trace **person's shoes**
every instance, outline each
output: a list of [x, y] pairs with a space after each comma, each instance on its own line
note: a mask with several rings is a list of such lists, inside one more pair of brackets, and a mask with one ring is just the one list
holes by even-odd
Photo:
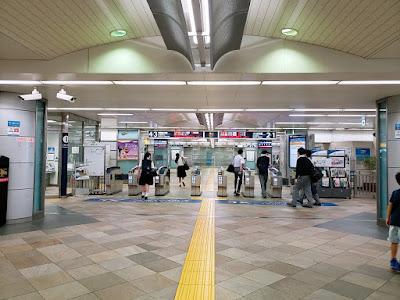
[[268, 197], [264, 196], [263, 196], [264, 199]]
[[182, 183], [185, 188], [185, 183], [183, 181]]
[[235, 193], [235, 196], [240, 196], [240, 193]]
[[141, 198], [144, 198], [144, 195], [141, 195]]
[[303, 201], [298, 200], [297, 202], [301, 204], [299, 205], [303, 205]]
[[321, 206], [321, 203], [319, 202], [314, 202], [313, 205], [317, 206]]
[[181, 187], [181, 184], [179, 184], [179, 187]]
[[395, 270], [398, 270], [399, 272], [399, 263], [396, 258], [392, 258], [390, 262], [391, 268]]
[[146, 196], [143, 198], [146, 200], [148, 200], [148, 197]]
[[296, 205], [294, 205], [290, 202], [286, 202], [287, 205], [292, 207], [296, 207]]
[[302, 207], [311, 208], [313, 208], [313, 206], [308, 204], [303, 204]]

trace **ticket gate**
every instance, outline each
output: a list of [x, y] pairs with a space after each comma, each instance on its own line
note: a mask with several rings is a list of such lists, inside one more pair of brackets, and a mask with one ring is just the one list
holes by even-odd
[[197, 167], [195, 168], [193, 168], [191, 172], [191, 196], [200, 196], [202, 192], [201, 191], [201, 168]]
[[157, 169], [157, 176], [154, 177], [155, 181], [155, 196], [163, 196], [170, 192], [170, 175], [168, 167], [164, 166], [162, 166]]
[[131, 196], [135, 196], [140, 194], [141, 192], [141, 186], [139, 185], [138, 178], [138, 172], [139, 166], [137, 166], [133, 168], [128, 172], [128, 195]]
[[106, 189], [106, 195], [110, 195], [121, 192], [123, 187], [123, 171], [120, 167], [116, 166], [114, 167], [108, 167], [106, 171], [105, 181]]
[[220, 197], [227, 197], [227, 177], [224, 173], [224, 170], [222, 166], [218, 171], [218, 185], [217, 196]]
[[270, 167], [268, 171], [268, 179], [266, 189], [267, 195], [272, 198], [281, 198], [282, 196], [282, 174], [276, 168], [272, 167]]
[[254, 187], [255, 185], [254, 176], [251, 171], [250, 168], [246, 167], [244, 169], [243, 167], [244, 176], [242, 186], [242, 195], [245, 197], [249, 197], [254, 198]]

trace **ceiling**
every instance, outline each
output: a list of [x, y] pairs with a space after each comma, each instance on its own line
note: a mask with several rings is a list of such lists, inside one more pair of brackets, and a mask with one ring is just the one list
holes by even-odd
[[[250, 35], [291, 40], [329, 48], [366, 58], [371, 58], [400, 39], [400, 1], [396, 0], [279, 0], [252, 0], [245, 30], [245, 34]], [[294, 37], [285, 37], [281, 32], [281, 28], [293, 28], [298, 31], [298, 35]], [[399, 51], [396, 57], [400, 57]]]

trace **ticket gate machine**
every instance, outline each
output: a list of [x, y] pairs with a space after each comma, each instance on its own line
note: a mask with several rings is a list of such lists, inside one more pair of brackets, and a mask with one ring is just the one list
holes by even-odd
[[170, 177], [168, 167], [164, 166], [162, 166], [157, 169], [157, 176], [154, 177], [155, 181], [155, 196], [163, 196], [170, 192]]
[[242, 195], [245, 197], [249, 197], [254, 198], [254, 188], [255, 184], [254, 180], [254, 176], [251, 171], [250, 168], [246, 167], [243, 168], [244, 176], [242, 186]]
[[139, 166], [137, 166], [133, 168], [128, 172], [128, 195], [131, 196], [135, 196], [140, 194], [141, 192], [141, 186], [139, 186], [138, 177], [138, 172]]
[[106, 195], [110, 195], [121, 192], [123, 187], [123, 171], [120, 167], [116, 166], [114, 167], [108, 167], [106, 171], [105, 181], [106, 189]]
[[192, 168], [191, 175], [191, 196], [200, 196], [201, 194], [201, 168], [199, 167], [195, 167], [197, 168]]
[[270, 167], [268, 171], [268, 179], [266, 189], [267, 195], [272, 198], [281, 198], [282, 196], [282, 174], [276, 168], [272, 167]]
[[222, 166], [219, 170], [218, 168], [218, 185], [217, 196], [220, 197], [227, 197], [227, 177], [224, 173], [224, 170]]

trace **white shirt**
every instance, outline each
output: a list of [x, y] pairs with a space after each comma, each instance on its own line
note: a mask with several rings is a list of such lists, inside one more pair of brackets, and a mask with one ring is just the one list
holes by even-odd
[[244, 160], [243, 156], [242, 156], [238, 154], [238, 155], [235, 156], [233, 160], [233, 166], [236, 167], [240, 167], [241, 164], [245, 165], [243, 164], [245, 164], [245, 160]]
[[177, 166], [183, 166], [185, 162], [185, 160], [182, 156], [180, 157], [179, 158], [177, 162]]
[[[154, 168], [154, 163], [155, 162], [151, 161], [151, 168], [154, 169], [155, 167]], [[139, 167], [142, 167], [142, 160], [140, 160], [139, 165]]]

